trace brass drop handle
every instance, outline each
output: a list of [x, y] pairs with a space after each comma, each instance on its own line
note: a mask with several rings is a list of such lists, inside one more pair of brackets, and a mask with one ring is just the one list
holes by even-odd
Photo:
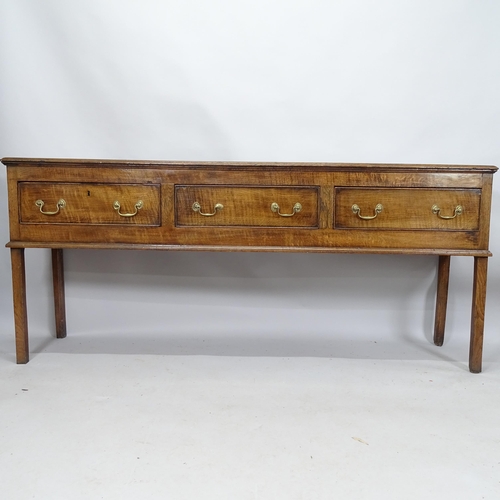
[[459, 215], [463, 214], [463, 208], [460, 204], [455, 207], [454, 214], [450, 216], [444, 216], [440, 214], [440, 207], [437, 205], [433, 205], [432, 208], [432, 213], [438, 216], [439, 218], [447, 220], [453, 219]]
[[215, 204], [213, 213], [205, 213], [201, 212], [201, 206], [199, 202], [194, 202], [192, 206], [192, 210], [199, 213], [200, 215], [208, 217], [216, 215], [217, 211], [219, 211], [223, 209], [223, 204], [219, 203]]
[[43, 211], [44, 201], [39, 199], [35, 203], [35, 205], [39, 207], [41, 213], [45, 215], [55, 215], [59, 213], [60, 209], [65, 207], [66, 203], [64, 199], [60, 199], [57, 203], [56, 208], [57, 206], [57, 210], [52, 212]]
[[288, 214], [281, 213], [279, 204], [275, 202], [274, 201], [271, 205], [271, 211], [275, 213], [277, 213], [282, 217], [291, 217], [298, 213], [302, 210], [302, 205], [298, 202], [293, 206], [292, 213]]
[[360, 213], [360, 207], [356, 204], [352, 204], [352, 209], [353, 213], [357, 215], [360, 219], [367, 220], [371, 220], [376, 218], [383, 210], [383, 205], [379, 203], [375, 207], [373, 216], [362, 216]]
[[120, 210], [121, 206], [119, 202], [120, 201], [115, 201], [113, 205], [113, 207], [121, 217], [132, 217], [136, 215], [137, 215], [138, 211], [143, 208], [143, 202], [144, 201], [140, 200], [134, 205], [135, 211], [134, 213], [121, 213]]

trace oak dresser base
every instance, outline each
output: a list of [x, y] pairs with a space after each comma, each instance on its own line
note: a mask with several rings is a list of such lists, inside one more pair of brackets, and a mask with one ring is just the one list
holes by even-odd
[[434, 343], [441, 347], [444, 337], [451, 256], [474, 256], [469, 367], [472, 373], [481, 373], [486, 292], [492, 177], [497, 168], [489, 166], [302, 163], [159, 162], [137, 161], [4, 158], [8, 176], [10, 239], [16, 348], [17, 363], [27, 363], [29, 359], [25, 264], [25, 248], [51, 248], [52, 270], [57, 339], [66, 337], [63, 249], [107, 249], [306, 252], [436, 255], [438, 259]]

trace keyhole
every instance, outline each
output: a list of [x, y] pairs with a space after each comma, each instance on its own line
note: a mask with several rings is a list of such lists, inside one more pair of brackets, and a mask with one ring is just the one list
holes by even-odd
[[90, 196], [90, 191], [88, 191], [88, 196]]

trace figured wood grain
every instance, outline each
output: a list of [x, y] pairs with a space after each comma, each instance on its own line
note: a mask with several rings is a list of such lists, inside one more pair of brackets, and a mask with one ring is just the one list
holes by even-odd
[[[252, 187], [230, 186], [224, 187], [223, 186], [176, 186], [175, 194], [176, 226], [252, 226], [287, 227], [318, 227], [318, 187]], [[271, 210], [272, 203], [278, 203], [281, 213], [294, 215], [288, 217], [284, 217]], [[195, 202], [200, 203], [202, 213], [210, 213], [217, 212], [212, 216], [205, 216], [192, 209]], [[301, 211], [294, 214], [293, 208], [296, 203], [301, 203]], [[214, 207], [219, 203], [224, 207], [217, 211]]]
[[[479, 230], [479, 211], [481, 191], [477, 189], [432, 189], [406, 189], [394, 188], [390, 189], [374, 188], [350, 188], [338, 187], [336, 191], [336, 211], [335, 228], [392, 229], [438, 229], [444, 231], [462, 230], [475, 231]], [[381, 204], [383, 209], [374, 220], [363, 220], [351, 210], [355, 204], [360, 207], [362, 216], [373, 216], [376, 205]], [[432, 212], [433, 205], [438, 205], [441, 210], [440, 214], [444, 216], [453, 216], [455, 207], [459, 205], [463, 208], [463, 213], [452, 219], [445, 220]]]
[[423, 188], [482, 188], [484, 179], [482, 173], [460, 172], [424, 172], [412, 170], [404, 171], [389, 171], [383, 172], [366, 170], [368, 171], [344, 172], [335, 172], [335, 186], [363, 187], [376, 187]]
[[[287, 168], [278, 168], [271, 164], [266, 167], [259, 167], [232, 169], [220, 166], [210, 168], [197, 168], [195, 163], [191, 168], [174, 166], [162, 169], [133, 166], [121, 168], [104, 164], [99, 164], [83, 168], [65, 167], [60, 164], [34, 166], [27, 162], [18, 167], [8, 167], [8, 171], [15, 171], [20, 180], [40, 182], [55, 180], [75, 183], [94, 182], [98, 180], [103, 183], [137, 183], [138, 179], [143, 183], [203, 184], [266, 185], [328, 185], [370, 187], [406, 187], [481, 188], [484, 182], [483, 173], [474, 171], [444, 172], [436, 168], [428, 172], [413, 169], [409, 166], [403, 171], [389, 169], [385, 171], [365, 169], [361, 171], [350, 171], [346, 168], [332, 171], [318, 167], [301, 168], [294, 163]], [[490, 175], [496, 171], [494, 166], [484, 175]]]
[[[160, 225], [160, 190], [158, 185], [146, 185], [136, 184], [128, 185], [116, 184], [47, 182], [43, 183], [33, 182], [20, 182], [19, 186], [20, 208], [20, 223], [57, 224], [65, 223], [88, 224], [115, 224]], [[144, 206], [132, 217], [122, 217], [114, 207], [116, 200], [121, 205], [120, 213], [135, 213], [135, 203], [142, 201]], [[55, 215], [45, 215], [36, 204], [37, 199], [44, 202], [42, 209], [46, 213], [56, 211], [59, 199], [64, 199], [66, 205]]]
[[487, 245], [480, 245], [480, 231], [400, 230], [376, 229], [345, 229], [297, 227], [273, 227], [205, 226], [202, 231], [195, 226], [167, 226], [169, 214], [167, 211], [162, 227], [146, 226], [124, 224], [120, 225], [50, 224], [21, 224], [19, 228], [19, 236], [16, 241], [41, 243], [50, 242], [60, 243], [59, 247], [64, 248], [66, 244], [76, 243], [159, 245], [169, 246], [176, 245], [209, 245], [241, 247], [279, 247], [291, 245], [297, 249], [315, 247], [335, 252], [344, 247], [351, 248], [386, 249], [395, 248], [407, 249], [405, 253], [410, 253], [414, 250], [428, 249], [431, 254], [437, 249], [442, 249], [443, 253], [449, 250], [469, 250], [471, 255], [487, 249]]

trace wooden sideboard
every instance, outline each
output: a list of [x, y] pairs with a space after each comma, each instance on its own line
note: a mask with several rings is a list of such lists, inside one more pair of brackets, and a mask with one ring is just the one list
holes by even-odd
[[140, 249], [238, 251], [373, 253], [388, 254], [431, 254], [437, 256], [437, 290], [434, 337], [435, 345], [443, 344], [451, 256], [470, 256], [474, 258], [474, 269], [469, 367], [472, 372], [481, 372], [487, 273], [492, 177], [497, 168], [491, 166], [311, 163], [184, 162], [63, 159], [6, 158], [1, 161], [7, 166], [11, 253], [17, 363], [27, 363], [29, 359], [24, 252], [26, 248], [51, 248], [57, 338], [66, 337], [63, 249]]

